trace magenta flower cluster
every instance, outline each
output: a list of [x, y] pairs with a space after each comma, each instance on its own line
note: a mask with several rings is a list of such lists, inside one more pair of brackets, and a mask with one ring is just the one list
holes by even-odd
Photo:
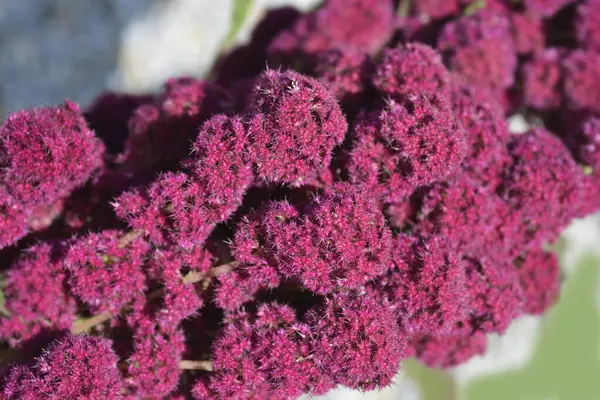
[[234, 254], [239, 261], [257, 265], [260, 269], [277, 270], [283, 277], [297, 279], [307, 288], [319, 294], [326, 294], [340, 287], [351, 289], [359, 287], [368, 281], [386, 272], [390, 259], [392, 240], [392, 234], [388, 227], [375, 199], [368, 194], [365, 188], [344, 183], [337, 183], [329, 188], [329, 192], [315, 198], [305, 206], [309, 209], [303, 213], [289, 203], [283, 201], [270, 203], [265, 208], [258, 211], [239, 227], [234, 243]]
[[[5, 267], [1, 286], [5, 301], [0, 311], [0, 345], [16, 357], [0, 370], [0, 399], [294, 399], [304, 394], [318, 395], [340, 386], [365, 391], [388, 387], [405, 359], [412, 356], [431, 367], [452, 368], [486, 351], [488, 333], [503, 334], [513, 321], [527, 314], [542, 315], [560, 298], [561, 276], [557, 256], [548, 249], [572, 220], [600, 211], [600, 7], [598, 0], [489, 0], [481, 3], [464, 0], [326, 0], [322, 6], [304, 14], [289, 8], [273, 10], [259, 23], [249, 43], [218, 59], [208, 80], [180, 77], [168, 80], [160, 93], [143, 95], [103, 93], [84, 111], [72, 102], [10, 114], [0, 128], [0, 259]], [[508, 119], [517, 112], [533, 126], [520, 135], [510, 133]]]
[[329, 165], [333, 149], [343, 141], [347, 128], [347, 123], [335, 98], [323, 84], [312, 78], [290, 71], [282, 73], [272, 70], [268, 70], [257, 80], [248, 116], [251, 120], [248, 132], [250, 142], [249, 151], [252, 156], [258, 176], [267, 183], [278, 183], [297, 186], [316, 183], [320, 174], [324, 173]]
[[111, 341], [107, 339], [82, 335], [67, 334], [62, 338], [50, 344], [43, 352], [31, 365], [13, 367], [9, 372], [5, 373], [2, 397], [6, 399], [20, 399], [24, 400], [45, 399], [67, 399], [71, 398], [108, 399], [119, 398], [122, 392], [123, 384], [117, 365], [118, 358], [111, 346]]
[[401, 201], [418, 187], [427, 185], [444, 178], [461, 163], [465, 155], [466, 145], [466, 137], [464, 129], [458, 122], [446, 98], [441, 93], [429, 96], [418, 92], [410, 92], [399, 102], [389, 98], [381, 110], [363, 114], [359, 117], [353, 130], [356, 140], [350, 152], [348, 166], [348, 172], [352, 183], [366, 187], [371, 191], [378, 194], [387, 202]]
[[0, 128], [0, 248], [12, 245], [30, 232], [47, 228], [61, 212], [62, 204], [72, 191], [83, 185], [93, 174], [103, 167], [103, 159], [104, 145], [88, 127], [77, 104], [67, 100], [62, 106], [28, 110], [11, 114]]

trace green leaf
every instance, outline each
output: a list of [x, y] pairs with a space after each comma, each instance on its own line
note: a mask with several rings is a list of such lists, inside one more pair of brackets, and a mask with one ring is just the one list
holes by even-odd
[[231, 26], [228, 34], [223, 44], [223, 48], [227, 48], [231, 46], [236, 38], [244, 23], [254, 3], [254, 0], [234, 0], [234, 3], [231, 21]]

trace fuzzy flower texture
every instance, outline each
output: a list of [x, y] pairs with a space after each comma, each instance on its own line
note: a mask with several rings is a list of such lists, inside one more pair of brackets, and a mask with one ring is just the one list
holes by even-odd
[[[560, 298], [561, 276], [557, 256], [548, 250], [572, 220], [600, 211], [600, 1], [540, 0], [471, 2], [464, 0], [326, 0], [320, 7], [304, 14], [289, 8], [273, 10], [258, 25], [249, 43], [219, 58], [207, 80], [185, 77], [170, 78], [159, 93], [143, 95], [104, 93], [86, 109], [72, 102], [11, 113], [0, 127], [0, 255], [4, 304], [0, 311], [0, 346], [6, 355], [0, 369], [0, 399], [243, 399], [294, 399], [304, 395], [322, 395], [340, 385], [365, 392], [390, 386], [406, 358], [413, 357], [433, 368], [453, 368], [486, 351], [488, 334], [503, 334], [522, 315], [544, 315]], [[512, 135], [506, 120], [517, 112], [531, 123], [531, 130]]]

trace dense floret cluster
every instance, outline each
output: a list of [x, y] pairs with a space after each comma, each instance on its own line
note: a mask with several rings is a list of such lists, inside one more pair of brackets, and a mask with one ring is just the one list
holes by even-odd
[[393, 378], [405, 353], [406, 340], [399, 325], [395, 321], [392, 303], [382, 302], [374, 296], [351, 292], [349, 293], [339, 293], [325, 299], [324, 305], [307, 313], [306, 317], [313, 334], [309, 341], [315, 363], [325, 370], [325, 375], [336, 384], [342, 384], [348, 387], [364, 390], [375, 389], [391, 384]]
[[394, 28], [394, 9], [391, 1], [368, 0], [328, 0], [319, 8], [302, 16], [291, 26], [276, 35], [268, 46], [268, 52], [271, 56], [289, 66], [297, 64], [309, 67], [314, 63], [314, 58], [320, 53], [335, 48], [348, 48], [373, 54], [382, 47], [392, 36]]
[[274, 303], [263, 303], [254, 313], [239, 311], [229, 316], [227, 325], [215, 343], [215, 349], [213, 365], [216, 378], [211, 380], [211, 388], [223, 398], [294, 398], [306, 392], [318, 394], [325, 392], [333, 386], [333, 382], [319, 370], [320, 366], [313, 357], [309, 341], [310, 328], [307, 324], [297, 320], [296, 313], [291, 307]]
[[454, 323], [461, 319], [465, 311], [465, 304], [464, 299], [460, 294], [465, 288], [465, 269], [462, 262], [454, 251], [441, 239], [437, 237], [423, 240], [411, 235], [399, 235], [394, 242], [393, 266], [389, 273], [374, 284], [372, 289], [380, 294], [394, 306], [395, 314], [399, 324], [406, 333], [412, 335], [437, 333], [444, 334], [449, 332]]
[[561, 65], [561, 60], [564, 52], [556, 48], [548, 48], [534, 54], [523, 66], [522, 71], [523, 101], [526, 106], [540, 110], [546, 110], [558, 108], [561, 104], [562, 100], [562, 92], [561, 88], [563, 75]]
[[517, 65], [517, 49], [510, 32], [510, 21], [505, 15], [484, 10], [473, 15], [462, 17], [445, 25], [438, 39], [438, 49], [447, 55], [450, 67], [475, 86], [486, 87], [494, 91], [499, 91], [509, 87], [514, 83], [514, 75]]
[[372, 79], [374, 86], [385, 96], [400, 97], [414, 93], [422, 93], [428, 95], [434, 95], [445, 91], [448, 85], [449, 73], [443, 63], [439, 54], [429, 46], [418, 43], [410, 43], [403, 46], [385, 49], [377, 66]]
[[[600, 211], [600, 6], [597, 0], [450, 1], [326, 0], [322, 6], [304, 14], [289, 8], [269, 12], [246, 45], [220, 56], [208, 80], [186, 77], [169, 79], [159, 94], [139, 95], [104, 93], [83, 112], [74, 102], [10, 114], [0, 128], [0, 259], [3, 265], [0, 346], [15, 356], [0, 372], [0, 399], [294, 399], [304, 394], [318, 395], [340, 386], [366, 391], [388, 387], [407, 356], [435, 368], [452, 368], [486, 351], [488, 333], [501, 334], [520, 316], [544, 314], [560, 297], [561, 277], [557, 256], [548, 250], [571, 220]], [[510, 132], [508, 118], [517, 114], [531, 125], [518, 135]]]
[[362, 186], [379, 195], [384, 202], [393, 202], [401, 200], [418, 188], [444, 178], [457, 168], [465, 156], [466, 142], [464, 130], [455, 117], [446, 98], [443, 94], [427, 96], [421, 93], [414, 92], [409, 94], [400, 102], [389, 99], [382, 109], [362, 116], [354, 128], [355, 142], [349, 156], [348, 171], [353, 184]]
[[67, 334], [62, 338], [51, 344], [31, 366], [15, 366], [5, 373], [5, 382], [2, 392], [2, 397], [8, 399], [21, 399], [25, 400], [42, 399], [73, 399], [77, 398], [100, 399], [120, 399], [123, 386], [123, 380], [117, 367], [118, 358], [112, 348], [110, 340], [91, 336]]
[[506, 178], [499, 194], [517, 214], [519, 222], [524, 225], [522, 229], [528, 240], [538, 245], [555, 240], [562, 229], [566, 227], [573, 215], [573, 207], [581, 203], [583, 173], [563, 143], [558, 138], [542, 128], [536, 128], [522, 135], [516, 137], [509, 144], [509, 152], [513, 159], [511, 167], [506, 170]]
[[251, 119], [248, 135], [250, 142], [249, 151], [253, 160], [258, 177], [268, 183], [278, 183], [299, 186], [316, 182], [320, 173], [324, 172], [329, 166], [333, 149], [342, 142], [347, 129], [347, 124], [336, 98], [330, 93], [325, 85], [314, 79], [291, 71], [281, 73], [268, 69], [257, 81], [251, 101], [251, 109], [249, 115]]
[[12, 346], [17, 346], [33, 338], [47, 330], [68, 330], [74, 322], [76, 311], [76, 298], [66, 290], [66, 275], [60, 264], [55, 259], [56, 254], [59, 250], [52, 243], [44, 243], [31, 247], [23, 252], [6, 273], [6, 285], [4, 289], [5, 305], [5, 318], [0, 319], [0, 335]]
[[156, 397], [165, 397], [175, 390], [178, 384], [180, 376], [179, 364], [185, 349], [185, 338], [182, 331], [173, 327], [165, 329], [146, 319], [137, 323], [133, 337], [133, 352], [128, 359], [128, 377], [126, 381], [130, 395], [141, 398]]
[[23, 111], [11, 114], [0, 127], [0, 206], [2, 226], [0, 228], [0, 249], [15, 243], [30, 231], [41, 230], [49, 226], [62, 210], [62, 202], [76, 189], [80, 187], [96, 172], [103, 167], [103, 159], [104, 145], [88, 127], [78, 105], [68, 100], [63, 105]]
[[347, 100], [354, 96], [358, 96], [365, 90], [368, 71], [372, 64], [370, 59], [365, 53], [348, 49], [342, 49], [334, 48], [319, 55], [314, 72], [314, 75], [322, 82], [327, 85], [329, 91], [333, 94], [341, 101]]
[[597, 51], [600, 51], [600, 1], [596, 0], [589, 0], [581, 3], [577, 8], [578, 18], [576, 22], [576, 32], [578, 41], [582, 47]]
[[145, 276], [142, 271], [145, 256], [149, 250], [149, 245], [142, 240], [135, 240], [130, 243], [124, 244], [120, 239], [122, 233], [116, 230], [107, 230], [100, 233], [92, 233], [79, 239], [71, 246], [62, 262], [65, 270], [69, 273], [68, 282], [73, 293], [82, 301], [88, 305], [93, 312], [100, 312], [107, 311], [113, 314], [118, 314], [121, 308], [138, 300], [146, 289]]
[[299, 280], [305, 287], [319, 294], [326, 294], [340, 287], [351, 289], [359, 287], [368, 281], [386, 272], [390, 261], [391, 247], [391, 233], [375, 199], [367, 193], [365, 189], [345, 183], [339, 183], [330, 187], [328, 192], [313, 199], [303, 214], [291, 204], [283, 201], [270, 203], [264, 209], [259, 210], [240, 226], [234, 241], [234, 253], [239, 261], [256, 264], [260, 266], [270, 266], [286, 278]]
[[545, 46], [545, 38], [543, 30], [543, 20], [539, 14], [529, 11], [521, 13], [514, 13], [511, 15], [512, 31], [517, 53], [521, 55], [526, 55], [533, 52], [541, 51]]

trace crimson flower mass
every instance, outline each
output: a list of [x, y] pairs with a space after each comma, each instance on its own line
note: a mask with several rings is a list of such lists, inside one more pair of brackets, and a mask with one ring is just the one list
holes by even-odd
[[[13, 357], [0, 371], [0, 399], [294, 399], [303, 394], [318, 395], [340, 386], [366, 391], [388, 387], [406, 359], [413, 356], [430, 367], [451, 368], [485, 352], [487, 333], [503, 333], [519, 316], [544, 314], [560, 297], [561, 277], [557, 256], [548, 249], [572, 220], [600, 211], [600, 1], [596, 0], [413, 0], [329, 0], [305, 15], [289, 7], [270, 11], [256, 28], [249, 43], [221, 56], [207, 80], [182, 76], [168, 80], [160, 93], [141, 95], [103, 93], [85, 109], [72, 102], [11, 113], [0, 127], [0, 245], [5, 303], [0, 320], [0, 339]], [[511, 134], [507, 118], [519, 113], [533, 124], [525, 134]]]

